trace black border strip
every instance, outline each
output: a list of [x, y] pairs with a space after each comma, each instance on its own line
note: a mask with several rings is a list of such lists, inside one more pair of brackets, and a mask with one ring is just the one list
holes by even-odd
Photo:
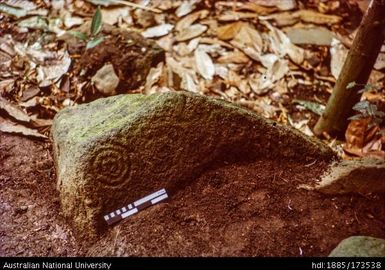
[[282, 258], [113, 258], [109, 257], [103, 258], [49, 258], [45, 257], [35, 258], [19, 258], [11, 257], [0, 259], [0, 269], [83, 269], [105, 269], [109, 270], [128, 269], [162, 269], [164, 266], [168, 269], [202, 269], [203, 266], [214, 267], [221, 269], [248, 269], [252, 270], [259, 269], [265, 270], [270, 269], [321, 270], [343, 269], [350, 270], [368, 269], [375, 270], [385, 270], [385, 257], [381, 258]]

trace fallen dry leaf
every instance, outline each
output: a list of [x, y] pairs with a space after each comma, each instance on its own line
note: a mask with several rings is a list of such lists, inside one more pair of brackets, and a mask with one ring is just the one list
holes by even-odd
[[7, 112], [10, 116], [19, 121], [24, 122], [30, 122], [31, 119], [30, 118], [26, 113], [17, 106], [11, 103], [5, 99], [1, 97], [0, 98], [0, 109], [1, 109]]
[[208, 10], [201, 10], [188, 15], [180, 20], [176, 23], [175, 30], [179, 32], [185, 29], [193, 24], [196, 20], [201, 19], [202, 19], [208, 16], [209, 12]]
[[145, 10], [139, 9], [135, 9], [132, 15], [131, 14], [127, 17], [124, 17], [121, 19], [129, 25], [133, 25], [136, 24], [146, 29], [155, 25], [165, 24], [165, 20], [161, 17], [161, 14], [155, 14], [152, 12]]
[[372, 157], [381, 159], [385, 159], [385, 151], [382, 150], [382, 144], [383, 138], [381, 137], [377, 137], [370, 141], [363, 147], [362, 152], [363, 156], [366, 157]]
[[4, 3], [10, 6], [20, 8], [24, 10], [29, 11], [37, 9], [38, 7], [36, 4], [31, 1], [25, 0], [5, 0]]
[[190, 13], [195, 9], [195, 5], [197, 1], [198, 0], [190, 0], [186, 1], [183, 1], [180, 6], [179, 6], [175, 12], [175, 13], [177, 16], [178, 17], [182, 17]]
[[102, 17], [103, 22], [108, 24], [113, 25], [124, 19], [127, 22], [132, 22], [132, 20], [130, 12], [131, 8], [129, 7], [114, 7], [110, 8], [105, 8], [101, 9]]
[[52, 126], [53, 120], [51, 119], [45, 119], [37, 118], [37, 115], [33, 115], [31, 116], [32, 122], [33, 127], [37, 128], [44, 127]]
[[241, 64], [245, 64], [249, 62], [250, 60], [250, 58], [246, 56], [243, 52], [236, 50], [235, 51], [227, 52], [223, 55], [217, 59], [217, 62], [223, 64], [230, 63]]
[[199, 91], [199, 87], [194, 78], [192, 74], [188, 73], [183, 73], [182, 75], [182, 79], [180, 87], [185, 90], [188, 91], [198, 93]]
[[0, 95], [1, 97], [2, 93], [12, 92], [11, 91], [13, 86], [15, 82], [15, 80], [13, 79], [7, 79], [5, 80], [1, 80], [0, 83]]
[[143, 37], [148, 38], [152, 38], [164, 36], [168, 34], [174, 27], [174, 25], [165, 23], [164, 24], [158, 25], [147, 29], [141, 33]]
[[266, 97], [262, 97], [257, 100], [254, 101], [254, 105], [253, 110], [267, 118], [273, 118], [275, 117], [277, 112], [281, 110], [277, 107], [271, 104], [272, 102], [270, 98]]
[[287, 54], [293, 62], [297, 64], [301, 64], [303, 62], [305, 55], [305, 50], [293, 44], [283, 31], [282, 31], [277, 28], [273, 27], [270, 23], [264, 21], [264, 25], [270, 30], [269, 36], [270, 42], [270, 47], [273, 52], [277, 55], [279, 55], [283, 56]]
[[323, 14], [312, 10], [300, 10], [293, 12], [284, 12], [260, 17], [261, 20], [275, 20], [278, 27], [279, 26], [285, 26], [292, 25], [300, 21], [308, 23], [332, 25], [341, 22], [342, 18], [338, 16], [332, 15]]
[[11, 56], [13, 56], [17, 53], [16, 52], [14, 48], [14, 44], [15, 45], [13, 40], [11, 36], [9, 35], [5, 35], [4, 37], [0, 37], [0, 49], [6, 53]]
[[298, 22], [299, 22], [300, 19], [298, 15], [294, 16], [292, 13], [286, 12], [283, 12], [279, 13], [273, 14], [266, 16], [260, 16], [259, 19], [262, 20], [274, 20], [276, 25], [280, 27], [286, 26], [293, 25]]
[[297, 5], [295, 0], [250, 0], [250, 2], [260, 5], [270, 7], [276, 7], [280, 9], [281, 10], [288, 10], [296, 8]]
[[172, 34], [171, 33], [157, 40], [156, 41], [157, 45], [161, 47], [161, 48], [167, 52], [171, 51], [172, 50], [172, 46], [174, 41], [174, 38]]
[[202, 37], [200, 37], [200, 43], [203, 44], [203, 43], [206, 44], [220, 45], [220, 46], [231, 50], [235, 48], [234, 47], [228, 43], [224, 41], [220, 40], [216, 38]]
[[375, 63], [374, 68], [378, 70], [383, 69], [385, 68], [385, 53], [379, 53], [379, 54]]
[[333, 39], [331, 44], [330, 51], [331, 58], [330, 67], [333, 77], [337, 79], [340, 73], [348, 53], [348, 51], [342, 43], [337, 39]]
[[47, 139], [48, 137], [44, 135], [33, 129], [31, 129], [21, 125], [9, 122], [5, 122], [5, 121], [0, 123], [0, 131], [7, 133], [13, 133], [20, 134], [37, 138]]
[[180, 42], [180, 41], [184, 41], [195, 38], [199, 36], [205, 32], [208, 28], [206, 25], [198, 24], [194, 24], [180, 31], [175, 37], [176, 40]]
[[355, 146], [350, 145], [349, 147], [346, 143], [343, 147], [343, 150], [347, 153], [354, 156], [363, 157], [370, 157], [374, 158], [385, 159], [385, 152], [382, 148], [382, 144], [383, 138], [381, 137], [378, 137], [374, 138], [370, 141], [363, 147], [362, 148]]
[[311, 10], [301, 10], [294, 12], [294, 13], [299, 15], [300, 19], [304, 22], [318, 24], [326, 24], [328, 25], [340, 23], [342, 19], [340, 16], [324, 14]]
[[259, 60], [263, 66], [267, 68], [267, 69], [271, 69], [275, 62], [279, 60], [279, 58], [276, 54], [272, 54], [270, 53], [271, 54], [266, 54], [259, 56]]
[[27, 88], [23, 91], [23, 94], [21, 98], [21, 101], [24, 102], [34, 97], [40, 93], [40, 88], [36, 86], [31, 86]]
[[71, 59], [67, 51], [65, 50], [63, 51], [59, 51], [55, 59], [49, 62], [42, 66], [38, 66], [36, 70], [37, 70], [37, 80], [39, 84], [39, 86], [43, 87], [48, 86], [58, 80], [68, 71], [71, 64]]
[[242, 26], [243, 22], [238, 21], [233, 23], [227, 24], [218, 28], [217, 31], [217, 37], [222, 40], [230, 40], [234, 38], [237, 34]]
[[309, 121], [309, 119], [304, 119], [297, 122], [295, 122], [289, 117], [288, 116], [288, 120], [291, 126], [292, 126], [298, 130], [299, 130], [303, 133], [310, 137], [314, 136], [313, 132], [311, 130], [308, 125]]
[[218, 20], [221, 21], [236, 21], [250, 19], [257, 18], [258, 16], [258, 14], [249, 12], [242, 12], [230, 11], [226, 11], [218, 17]]
[[77, 26], [82, 24], [84, 23], [84, 19], [80, 17], [73, 17], [69, 14], [67, 13], [63, 20], [64, 26], [68, 29], [72, 28], [73, 26]]
[[246, 24], [242, 24], [242, 26], [237, 34], [234, 38], [230, 43], [235, 47], [242, 51], [247, 55], [253, 59], [257, 61], [259, 61], [260, 54], [262, 53], [263, 45], [263, 41], [261, 36], [259, 32], [256, 30], [250, 25], [245, 23]]
[[226, 65], [219, 64], [215, 64], [215, 74], [216, 74], [221, 78], [224, 80], [228, 80], [229, 69], [228, 68]]
[[198, 47], [194, 54], [196, 66], [198, 71], [201, 76], [207, 80], [212, 80], [215, 73], [215, 68], [211, 58], [206, 52]]
[[11, 65], [12, 59], [12, 58], [9, 54], [5, 53], [4, 54], [1, 50], [0, 53], [0, 71], [5, 71], [9, 69]]
[[259, 5], [255, 3], [251, 2], [242, 2], [237, 4], [237, 10], [242, 10], [251, 11], [256, 13], [260, 15], [267, 15], [277, 11], [277, 8], [273, 6], [270, 7], [268, 6]]
[[[179, 87], [184, 90], [192, 92], [199, 92], [198, 81], [198, 80], [194, 71], [190, 69], [188, 69], [182, 66], [180, 62], [177, 61], [171, 57], [167, 57], [166, 60], [167, 65], [170, 70], [174, 73], [178, 75], [181, 80], [180, 85], [176, 85], [175, 88]], [[173, 86], [174, 83], [172, 79], [172, 74], [169, 74], [169, 81], [171, 78], [171, 82], [169, 82], [169, 85]]]
[[283, 78], [289, 71], [288, 65], [288, 61], [284, 59], [280, 59], [274, 55], [275, 59], [268, 68], [264, 74], [252, 74], [249, 78], [249, 84], [254, 93], [258, 95], [263, 94], [267, 92], [275, 86], [275, 82]]
[[248, 82], [253, 92], [258, 95], [261, 95], [269, 91], [269, 90], [272, 86], [272, 85], [271, 81], [267, 79], [264, 75], [260, 74], [254, 74], [250, 76], [249, 77]]
[[368, 130], [368, 126], [370, 122], [370, 118], [365, 118], [357, 120], [352, 120], [349, 124], [345, 133], [345, 137], [346, 143], [344, 149], [362, 149], [364, 146], [367, 139], [366, 137]]
[[145, 94], [149, 94], [151, 93], [151, 89], [155, 83], [157, 83], [161, 76], [163, 71], [163, 63], [161, 62], [155, 68], [151, 68], [146, 78], [146, 84], [145, 82], [144, 92]]

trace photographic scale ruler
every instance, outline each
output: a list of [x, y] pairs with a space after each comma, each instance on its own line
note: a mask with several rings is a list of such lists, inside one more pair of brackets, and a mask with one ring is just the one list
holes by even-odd
[[111, 225], [134, 214], [135, 214], [144, 209], [148, 207], [156, 204], [168, 198], [168, 194], [164, 188], [144, 197], [119, 209], [108, 214], [104, 216], [105, 221], [110, 225]]

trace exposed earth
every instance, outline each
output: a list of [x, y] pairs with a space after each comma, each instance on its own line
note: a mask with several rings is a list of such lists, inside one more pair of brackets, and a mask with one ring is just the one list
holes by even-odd
[[147, 209], [113, 227], [97, 243], [77, 242], [61, 215], [50, 143], [2, 133], [0, 137], [0, 210], [0, 256], [7, 256], [208, 256], [327, 256], [334, 247], [344, 238], [354, 235], [364, 235], [385, 238], [385, 195], [347, 195], [335, 197], [296, 188], [300, 184], [315, 183], [319, 177], [326, 169], [328, 164], [310, 160], [306, 165], [293, 160], [255, 160], [249, 163], [233, 164], [225, 162], [211, 167], [194, 180], [189, 187], [174, 194], [168, 201]]

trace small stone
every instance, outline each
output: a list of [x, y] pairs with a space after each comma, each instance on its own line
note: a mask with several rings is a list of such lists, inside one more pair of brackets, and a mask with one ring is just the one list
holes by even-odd
[[367, 236], [352, 236], [341, 241], [335, 249], [330, 253], [329, 257], [385, 257], [385, 239], [376, 238]]
[[114, 70], [114, 68], [112, 64], [107, 64], [102, 67], [102, 68], [98, 70], [91, 80], [99, 91], [100, 92], [104, 95], [109, 96], [116, 94], [116, 87], [118, 86], [119, 82], [119, 78], [116, 74]]
[[21, 206], [20, 206], [16, 208], [14, 213], [17, 215], [17, 214], [21, 214], [25, 213], [28, 209], [28, 206], [24, 205], [23, 205]]

